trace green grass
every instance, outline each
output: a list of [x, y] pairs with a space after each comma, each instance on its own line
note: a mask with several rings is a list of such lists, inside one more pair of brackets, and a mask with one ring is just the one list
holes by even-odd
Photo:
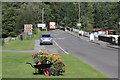
[[34, 37], [32, 39], [28, 40], [22, 40], [22, 41], [18, 39], [19, 40], [11, 41], [3, 46], [2, 49], [5, 50], [33, 50], [34, 48], [34, 40], [38, 39], [39, 41], [40, 34], [44, 33], [46, 32], [39, 31], [38, 34], [34, 35]]
[[2, 47], [3, 50], [33, 50], [34, 48], [34, 40], [22, 40], [24, 41], [18, 40], [14, 40], [16, 41], [11, 41]]
[[0, 50], [2, 50], [2, 46], [0, 46]]
[[2, 53], [0, 51], [0, 80], [2, 77]]
[[[31, 74], [35, 71], [34, 70], [31, 66], [26, 64], [26, 62], [30, 62], [33, 63], [33, 60], [31, 56], [32, 53], [9, 53], [3, 52], [2, 57], [2, 77], [5, 78], [47, 78], [43, 75], [35, 75]], [[62, 60], [65, 63], [66, 67], [66, 71], [63, 76], [51, 76], [48, 78], [106, 78], [105, 74], [104, 76], [101, 72], [99, 72], [93, 68], [81, 61], [77, 58], [72, 56], [72, 55], [61, 54]]]
[[46, 33], [46, 31], [37, 31], [39, 32], [35, 35], [34, 36], [34, 40], [39, 40], [40, 36], [40, 34]]

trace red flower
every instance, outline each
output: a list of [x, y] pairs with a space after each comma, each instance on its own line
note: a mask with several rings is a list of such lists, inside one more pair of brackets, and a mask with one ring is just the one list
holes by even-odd
[[39, 56], [39, 54], [37, 52], [36, 54], [32, 54], [32, 57], [35, 58]]

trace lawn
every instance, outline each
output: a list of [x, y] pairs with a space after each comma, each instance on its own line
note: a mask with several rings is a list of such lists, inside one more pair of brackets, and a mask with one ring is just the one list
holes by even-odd
[[2, 53], [0, 51], [0, 78], [2, 78]]
[[2, 50], [2, 38], [0, 38], [0, 50]]
[[2, 49], [5, 50], [33, 50], [34, 48], [34, 40], [37, 40], [35, 39], [39, 40], [40, 34], [44, 33], [46, 32], [40, 31], [39, 30], [38, 34], [34, 35], [34, 37], [32, 39], [28, 40], [20, 40], [20, 39], [13, 41], [11, 41], [3, 46]]
[[22, 40], [24, 41], [18, 40], [14, 40], [16, 41], [11, 41], [2, 47], [3, 50], [33, 50], [34, 48], [34, 40]]
[[2, 50], [2, 46], [0, 46], [0, 50]]
[[[2, 77], [5, 78], [47, 78], [43, 75], [35, 75], [31, 74], [35, 71], [34, 70], [30, 65], [26, 64], [26, 62], [30, 62], [33, 63], [33, 60], [31, 56], [32, 53], [11, 53], [3, 52], [2, 55]], [[77, 58], [71, 55], [61, 54], [62, 60], [65, 63], [66, 67], [66, 71], [63, 76], [51, 76], [48, 78], [106, 78], [106, 76], [100, 72], [96, 70], [90, 66], [86, 64]]]

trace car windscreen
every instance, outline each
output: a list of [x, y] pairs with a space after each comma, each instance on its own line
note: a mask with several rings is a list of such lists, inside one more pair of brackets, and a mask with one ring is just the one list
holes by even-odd
[[42, 35], [42, 37], [52, 37], [49, 35]]

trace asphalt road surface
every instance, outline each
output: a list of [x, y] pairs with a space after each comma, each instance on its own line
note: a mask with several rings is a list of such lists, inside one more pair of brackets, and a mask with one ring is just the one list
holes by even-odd
[[[49, 31], [53, 36], [54, 37], [54, 41], [53, 45], [45, 45], [45, 48], [48, 50], [50, 50], [57, 53], [57, 52], [62, 53], [69, 54], [67, 55], [71, 54], [79, 58], [86, 63], [90, 65], [100, 71], [104, 74], [111, 78], [118, 78], [118, 50], [116, 49], [102, 47], [96, 44], [86, 41], [83, 40], [68, 33], [64, 31], [58, 30], [54, 30], [56, 31]], [[80, 67], [79, 65], [78, 67]]]
[[53, 42], [53, 45], [46, 44], [42, 45], [40, 45], [40, 40], [35, 40], [34, 51], [37, 52], [38, 52], [43, 49], [46, 49], [48, 53], [55, 53], [53, 54], [59, 53], [64, 54], [64, 51], [59, 48], [55, 42]]

